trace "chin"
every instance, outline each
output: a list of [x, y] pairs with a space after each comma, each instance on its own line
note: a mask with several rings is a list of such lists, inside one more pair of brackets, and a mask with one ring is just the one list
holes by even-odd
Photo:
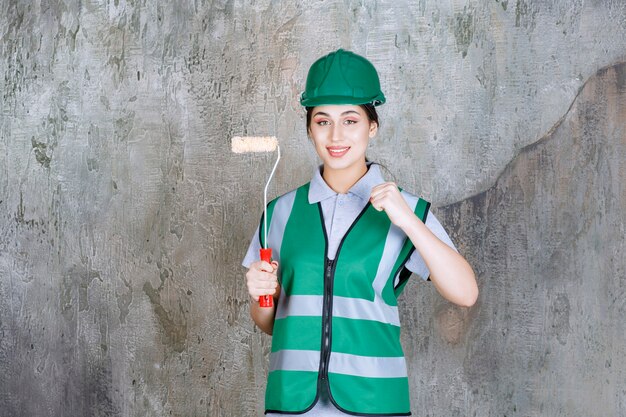
[[331, 160], [333, 159], [324, 161], [325, 166], [327, 166], [330, 168], [337, 170], [345, 169], [355, 165], [356, 161], [345, 160]]

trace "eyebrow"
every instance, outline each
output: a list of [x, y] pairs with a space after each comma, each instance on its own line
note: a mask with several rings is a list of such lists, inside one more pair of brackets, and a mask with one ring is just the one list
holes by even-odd
[[[340, 114], [343, 116], [347, 114], [354, 113], [360, 116], [360, 115], [357, 111], [353, 110], [348, 110]], [[320, 115], [326, 116], [330, 117], [331, 116], [327, 113], [319, 111], [320, 112], [317, 112], [313, 115], [314, 117]]]

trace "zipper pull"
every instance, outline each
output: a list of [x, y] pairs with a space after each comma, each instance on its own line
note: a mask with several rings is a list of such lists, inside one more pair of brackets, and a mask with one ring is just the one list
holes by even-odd
[[326, 269], [328, 276], [330, 276], [335, 259], [332, 260], [328, 259], [327, 260], [327, 269]]

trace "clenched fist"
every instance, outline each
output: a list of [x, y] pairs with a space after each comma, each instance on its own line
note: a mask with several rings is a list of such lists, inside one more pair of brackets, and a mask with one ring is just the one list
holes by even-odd
[[406, 226], [415, 216], [415, 215], [402, 196], [396, 184], [392, 182], [385, 182], [372, 188], [370, 199], [371, 204], [376, 210], [380, 211], [384, 210], [392, 223], [404, 230]]

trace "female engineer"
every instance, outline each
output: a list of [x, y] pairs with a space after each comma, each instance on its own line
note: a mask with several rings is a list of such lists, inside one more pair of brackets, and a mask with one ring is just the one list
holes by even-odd
[[[259, 248], [264, 247], [263, 218], [256, 231], [242, 265], [249, 269], [246, 274], [247, 287], [252, 300], [250, 310], [251, 317], [261, 330], [273, 336], [265, 401], [266, 415], [344, 416], [348, 415], [397, 416], [410, 414], [408, 376], [401, 344], [397, 300], [411, 273], [431, 282], [444, 298], [457, 305], [470, 306], [477, 300], [478, 290], [473, 269], [458, 252], [444, 229], [430, 210], [430, 203], [383, 179], [379, 165], [366, 159], [365, 153], [369, 142], [377, 133], [379, 122], [375, 107], [385, 102], [377, 71], [365, 57], [340, 49], [318, 59], [310, 68], [301, 101], [307, 112], [306, 124], [308, 136], [322, 161], [309, 182], [272, 200], [267, 207], [267, 246], [273, 249], [274, 260], [270, 263], [258, 260]], [[258, 301], [260, 295], [273, 294], [275, 307], [260, 307]]]

